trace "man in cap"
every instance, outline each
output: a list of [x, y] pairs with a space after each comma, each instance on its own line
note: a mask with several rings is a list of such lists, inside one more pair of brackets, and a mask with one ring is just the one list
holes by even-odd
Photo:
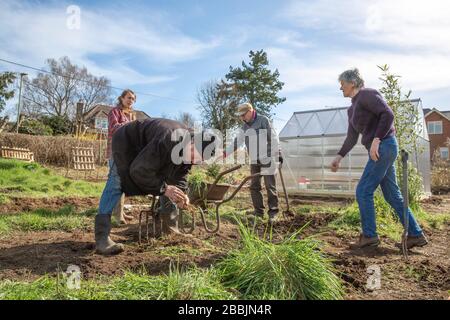
[[[187, 184], [186, 178], [193, 164], [199, 164], [203, 159], [203, 151], [208, 144], [201, 139], [201, 143], [194, 143], [194, 136], [191, 130], [183, 124], [172, 120], [152, 118], [142, 121], [134, 121], [119, 128], [115, 133], [112, 139], [112, 162], [106, 185], [101, 197], [98, 212], [95, 218], [95, 240], [97, 254], [117, 254], [124, 250], [123, 245], [116, 243], [110, 239], [111, 223], [111, 214], [123, 193], [128, 196], [147, 195], [159, 196], [161, 205], [159, 212], [163, 225], [162, 230], [165, 234], [180, 233], [178, 229], [178, 208], [184, 208], [190, 203], [186, 194]], [[179, 142], [180, 134], [184, 134], [183, 142]], [[180, 144], [184, 144], [184, 149], [179, 148]]]
[[251, 175], [259, 173], [262, 175], [252, 178], [250, 188], [251, 196], [254, 209], [253, 214], [257, 217], [263, 218], [264, 214], [264, 204], [262, 192], [261, 181], [263, 176], [268, 198], [268, 214], [270, 223], [274, 222], [279, 211], [278, 202], [278, 198], [275, 175], [277, 168], [276, 160], [283, 161], [278, 149], [278, 138], [269, 119], [265, 116], [259, 115], [250, 103], [245, 103], [238, 106], [236, 115], [243, 121], [243, 125], [232, 145], [227, 146], [224, 156], [224, 158], [235, 152], [239, 147], [243, 140], [245, 140], [246, 149], [249, 154], [250, 162]]

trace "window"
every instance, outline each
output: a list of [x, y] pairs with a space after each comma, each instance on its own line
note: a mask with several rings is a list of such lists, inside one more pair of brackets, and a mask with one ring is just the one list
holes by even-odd
[[431, 134], [442, 134], [443, 132], [442, 125], [442, 121], [429, 121], [427, 127], [428, 125], [428, 133]]
[[448, 160], [449, 158], [449, 148], [445, 147], [441, 147], [440, 149], [440, 153], [441, 159], [443, 159]]
[[98, 129], [108, 129], [108, 119], [106, 118], [95, 118], [95, 128]]

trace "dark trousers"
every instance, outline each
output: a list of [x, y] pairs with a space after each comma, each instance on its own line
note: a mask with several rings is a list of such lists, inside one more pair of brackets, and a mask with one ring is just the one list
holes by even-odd
[[[261, 179], [264, 178], [264, 182], [267, 193], [268, 199], [268, 205], [269, 209], [268, 212], [269, 216], [273, 216], [277, 214], [279, 210], [278, 205], [278, 196], [277, 192], [275, 175], [262, 175], [251, 179], [251, 183], [250, 188], [251, 196], [256, 215], [263, 215], [265, 207], [264, 206], [261, 183]], [[252, 175], [261, 172], [261, 165], [257, 164], [253, 164], [250, 166]]]

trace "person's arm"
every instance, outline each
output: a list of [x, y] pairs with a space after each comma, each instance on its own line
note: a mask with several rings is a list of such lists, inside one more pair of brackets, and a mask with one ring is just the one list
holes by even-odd
[[223, 157], [227, 157], [234, 153], [239, 147], [243, 145], [244, 141], [244, 133], [242, 127], [238, 132], [237, 137], [233, 140], [232, 144], [226, 146], [226, 148], [224, 152]]
[[387, 104], [381, 95], [381, 94], [375, 91], [376, 92], [368, 92], [362, 97], [361, 105], [367, 110], [372, 113], [376, 115], [379, 120], [375, 134], [375, 138], [382, 140], [389, 132], [394, 122], [394, 115], [392, 110]]
[[135, 184], [146, 194], [157, 196], [165, 195], [172, 201], [178, 205], [185, 206], [188, 202], [187, 197], [184, 192], [174, 185], [167, 185], [165, 177], [160, 175], [160, 171], [167, 161], [165, 155], [167, 155], [167, 151], [162, 143], [156, 142], [154, 143], [149, 143], [139, 154], [132, 163], [130, 167], [130, 175]]
[[[268, 155], [272, 157], [278, 157], [279, 162], [283, 163], [283, 159], [281, 153], [281, 152], [278, 135], [275, 130], [273, 126], [271, 121], [267, 118], [265, 118], [264, 125], [263, 125], [267, 132], [268, 152], [270, 152]], [[278, 150], [272, 150], [273, 146], [272, 142], [274, 142], [277, 149]], [[272, 153], [277, 152], [277, 155], [276, 155]]]
[[110, 130], [111, 134], [114, 134], [116, 130], [125, 124], [129, 122], [125, 121], [126, 122], [120, 122], [120, 115], [118, 110], [116, 109], [112, 109], [108, 115], [108, 122], [109, 132]]
[[343, 158], [350, 152], [357, 142], [358, 140], [359, 134], [353, 127], [349, 121], [346, 139], [345, 140], [338, 154], [340, 156]]

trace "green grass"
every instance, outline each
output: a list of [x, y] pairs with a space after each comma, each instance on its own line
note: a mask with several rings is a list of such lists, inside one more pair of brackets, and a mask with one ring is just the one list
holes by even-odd
[[229, 255], [218, 263], [217, 267], [225, 287], [236, 290], [241, 293], [241, 299], [271, 299], [294, 300], [300, 299], [315, 300], [340, 299], [344, 296], [341, 280], [336, 276], [331, 261], [321, 252], [319, 242], [313, 238], [297, 239], [298, 232], [277, 245], [261, 239], [251, 231], [239, 223], [242, 242], [242, 247], [231, 251]]
[[439, 213], [427, 213], [426, 211], [419, 207], [418, 209], [414, 211], [415, 215], [419, 222], [421, 226], [422, 226], [435, 229], [439, 229], [441, 230], [450, 226], [450, 213], [445, 212]]
[[231, 300], [237, 298], [233, 293], [225, 289], [212, 269], [201, 269], [193, 268], [183, 272], [174, 268], [168, 275], [150, 276], [144, 273], [136, 273], [126, 272], [124, 276], [108, 278], [104, 277], [92, 280], [81, 280], [80, 290], [69, 289], [66, 284], [66, 279], [60, 277], [59, 281], [54, 277], [46, 276], [30, 283], [22, 282], [4, 281], [0, 282], [0, 300], [116, 300], [219, 300]]
[[[403, 228], [401, 224], [393, 211], [380, 195], [374, 198], [375, 206], [377, 229], [378, 234], [392, 239], [398, 242], [401, 238]], [[355, 202], [339, 212], [338, 217], [329, 224], [329, 227], [337, 231], [338, 235], [342, 235], [352, 233], [361, 232], [360, 215], [358, 204]]]
[[87, 229], [93, 225], [92, 218], [97, 211], [93, 209], [78, 214], [72, 206], [66, 206], [56, 211], [52, 211], [44, 209], [40, 209], [28, 213], [0, 215], [0, 236], [4, 236], [14, 231], [20, 231], [24, 232], [29, 231], [49, 231], [53, 230], [70, 232], [74, 230]]
[[[381, 235], [392, 239], [400, 242], [403, 230], [403, 227], [399, 220], [397, 215], [380, 194], [376, 194], [374, 199], [377, 225], [377, 232]], [[360, 232], [361, 228], [360, 219], [360, 214], [358, 205], [355, 201], [354, 203], [340, 211], [337, 218], [332, 221], [329, 225], [331, 228], [337, 231], [339, 235]], [[430, 214], [425, 211], [418, 205], [411, 208], [416, 218], [421, 226], [437, 229], [441, 229], [450, 223], [450, 215], [445, 213], [441, 214]]]
[[88, 197], [93, 197], [100, 196], [105, 183], [97, 183], [82, 181], [75, 181], [67, 179], [54, 173], [49, 169], [43, 167], [36, 163], [29, 163], [16, 160], [0, 159], [0, 204], [6, 202], [9, 196], [20, 197], [65, 197], [69, 196]]

